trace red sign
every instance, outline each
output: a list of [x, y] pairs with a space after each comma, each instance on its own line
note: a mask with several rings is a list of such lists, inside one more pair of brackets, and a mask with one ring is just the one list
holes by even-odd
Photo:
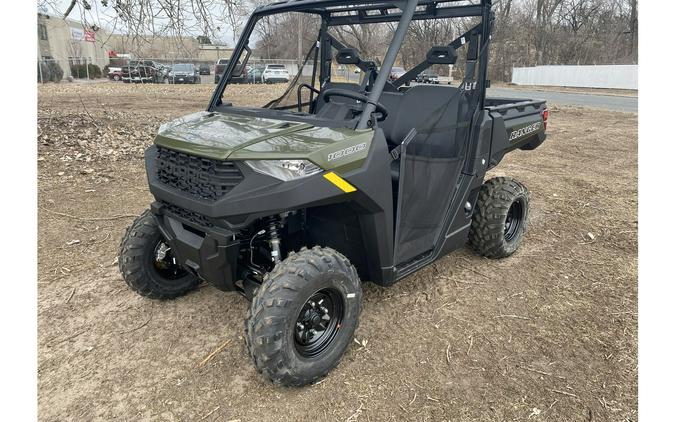
[[84, 33], [84, 41], [89, 42], [95, 42], [95, 32], [90, 30], [85, 30]]

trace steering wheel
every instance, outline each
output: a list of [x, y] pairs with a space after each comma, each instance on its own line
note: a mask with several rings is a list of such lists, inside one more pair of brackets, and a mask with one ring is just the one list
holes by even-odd
[[[338, 96], [347, 98], [359, 101], [365, 103], [370, 103], [370, 102], [367, 96], [358, 92], [353, 91], [349, 90], [339, 89], [332, 88], [334, 89], [328, 89], [323, 92], [323, 95], [326, 101], [328, 102], [332, 96]], [[375, 107], [375, 111], [380, 114], [378, 118], [377, 116], [377, 121], [381, 121], [385, 119], [388, 115], [388, 111], [385, 106], [378, 102], [379, 103], [372, 103]]]

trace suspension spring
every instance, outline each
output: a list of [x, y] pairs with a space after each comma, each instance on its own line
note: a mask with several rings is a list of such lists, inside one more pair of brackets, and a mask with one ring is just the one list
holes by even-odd
[[272, 260], [275, 266], [281, 259], [280, 240], [278, 233], [279, 228], [280, 230], [280, 223], [275, 219], [273, 218], [269, 220], [268, 232], [270, 240], [271, 252]]

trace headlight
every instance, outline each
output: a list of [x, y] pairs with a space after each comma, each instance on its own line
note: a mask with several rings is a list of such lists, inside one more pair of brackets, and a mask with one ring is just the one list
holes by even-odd
[[265, 174], [284, 181], [288, 181], [307, 177], [322, 172], [323, 170], [311, 162], [306, 160], [251, 160], [246, 162], [252, 169], [260, 173]]

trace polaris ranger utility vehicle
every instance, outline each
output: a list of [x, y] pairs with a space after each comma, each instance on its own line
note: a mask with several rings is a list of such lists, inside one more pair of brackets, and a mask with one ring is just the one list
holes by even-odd
[[[418, 0], [297, 0], [262, 6], [253, 12], [206, 109], [162, 125], [146, 156], [148, 182], [155, 201], [129, 228], [121, 244], [119, 266], [127, 285], [143, 296], [160, 299], [175, 298], [195, 288], [203, 280], [224, 291], [237, 291], [252, 300], [245, 324], [245, 343], [256, 368], [272, 381], [286, 385], [304, 385], [316, 381], [335, 366], [352, 341], [362, 305], [361, 279], [388, 286], [468, 243], [481, 255], [499, 259], [513, 254], [522, 241], [528, 218], [528, 190], [520, 183], [504, 176], [484, 181], [486, 171], [496, 166], [508, 151], [534, 149], [544, 142], [548, 114], [544, 101], [486, 98], [488, 52], [492, 23], [491, 0], [481, 2]], [[296, 27], [297, 16], [303, 16], [303, 28], [317, 30], [311, 43], [304, 40], [304, 67], [313, 62], [311, 73], [300, 68], [282, 96], [259, 107], [238, 106], [226, 91], [229, 81], [240, 76], [254, 48], [265, 48], [255, 25], [272, 15], [292, 14], [288, 27]], [[414, 20], [446, 19], [471, 16], [476, 25], [455, 39], [429, 48], [425, 59], [392, 82], [388, 79], [407, 30]], [[398, 23], [379, 67], [333, 35], [336, 26], [392, 23]], [[406, 85], [431, 65], [462, 65], [464, 77], [459, 85]], [[332, 80], [331, 68], [346, 64], [360, 68], [360, 83]]]

